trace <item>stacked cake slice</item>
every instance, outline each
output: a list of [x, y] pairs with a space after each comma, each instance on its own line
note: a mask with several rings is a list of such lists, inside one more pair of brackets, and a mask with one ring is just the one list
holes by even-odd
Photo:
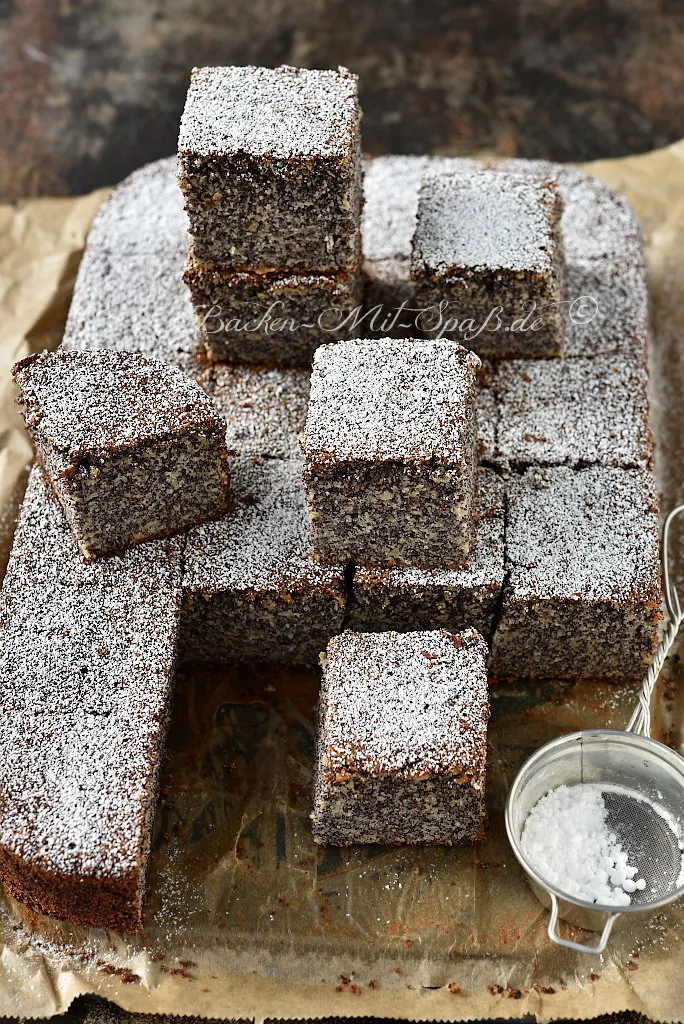
[[477, 455], [477, 373], [481, 361], [454, 341], [377, 340], [352, 341], [323, 346], [316, 352], [304, 442], [305, 472], [315, 554], [325, 562], [351, 559], [364, 566], [409, 566], [461, 568], [471, 562], [475, 531], [474, 509]]
[[[454, 341], [385, 340], [340, 342], [317, 349], [304, 440], [304, 472], [315, 555], [324, 563], [351, 558], [362, 581], [349, 617], [370, 632], [347, 632], [330, 640], [324, 660], [324, 678], [320, 703], [313, 814], [314, 837], [321, 843], [454, 843], [482, 837], [487, 725], [489, 714], [485, 639], [473, 629], [420, 631], [415, 622], [432, 618], [435, 608], [420, 581], [434, 573], [433, 589], [441, 588], [442, 602], [438, 615], [452, 622], [483, 602], [477, 619], [488, 633], [500, 574], [492, 562], [503, 557], [503, 544], [494, 547], [476, 522], [476, 492], [483, 505], [483, 519], [499, 500], [490, 481], [478, 478], [477, 409], [479, 358]], [[407, 632], [374, 632], [402, 613], [408, 620]], [[394, 594], [401, 595], [403, 612], [392, 606]], [[502, 529], [500, 513], [489, 526]], [[374, 607], [373, 589], [384, 591]]]
[[360, 302], [362, 176], [356, 77], [345, 69], [321, 71], [290, 68], [220, 67], [194, 69], [181, 123], [179, 142], [179, 179], [190, 224], [190, 253], [185, 276], [201, 326], [205, 355], [211, 362], [242, 362], [307, 367], [324, 331], [343, 337], [345, 318]]

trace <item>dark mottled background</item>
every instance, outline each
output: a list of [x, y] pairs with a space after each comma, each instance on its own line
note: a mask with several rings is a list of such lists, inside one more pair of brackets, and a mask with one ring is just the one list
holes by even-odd
[[483, 151], [572, 161], [622, 155], [661, 146], [684, 135], [684, 2], [680, 0], [335, 0], [0, 0], [0, 196], [77, 193], [117, 181], [136, 166], [173, 151], [189, 70], [193, 64], [281, 63], [327, 68], [343, 62], [361, 76], [365, 147], [369, 152]]

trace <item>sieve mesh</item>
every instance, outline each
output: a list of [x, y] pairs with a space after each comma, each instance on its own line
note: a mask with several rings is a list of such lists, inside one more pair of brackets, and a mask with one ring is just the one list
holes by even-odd
[[667, 896], [677, 888], [682, 869], [682, 853], [677, 835], [658, 811], [648, 802], [630, 794], [605, 790], [603, 796], [608, 815], [607, 822], [610, 831], [614, 832], [629, 858], [629, 863], [638, 868], [638, 877], [643, 877], [647, 887], [631, 894], [631, 905], [645, 905]]

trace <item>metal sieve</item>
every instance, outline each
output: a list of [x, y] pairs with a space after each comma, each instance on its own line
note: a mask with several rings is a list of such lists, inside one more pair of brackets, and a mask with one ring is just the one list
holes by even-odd
[[[509, 792], [505, 815], [507, 833], [514, 852], [536, 896], [551, 912], [547, 933], [554, 943], [579, 951], [598, 954], [605, 950], [613, 926], [621, 915], [651, 913], [684, 895], [684, 875], [682, 871], [682, 838], [684, 834], [684, 758], [650, 736], [650, 704], [656, 681], [684, 618], [677, 592], [672, 583], [669, 568], [669, 537], [672, 520], [684, 510], [684, 505], [673, 508], [664, 525], [662, 548], [664, 590], [669, 622], [643, 683], [637, 706], [625, 731], [605, 729], [586, 730], [558, 738], [537, 750], [520, 769]], [[586, 783], [605, 786], [604, 800], [608, 813], [607, 824], [646, 883], [645, 889], [631, 894], [631, 904], [618, 908], [579, 900], [551, 884], [539, 874], [522, 850], [521, 837], [526, 819], [538, 800], [553, 788]], [[577, 926], [601, 933], [598, 943], [591, 946], [561, 937], [556, 929], [559, 917]]]

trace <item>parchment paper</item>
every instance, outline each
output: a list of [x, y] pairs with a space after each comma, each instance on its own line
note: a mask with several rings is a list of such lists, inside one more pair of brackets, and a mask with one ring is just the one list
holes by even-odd
[[[684, 1018], [684, 907], [671, 907], [650, 920], [639, 918], [617, 928], [604, 958], [573, 954], [549, 943], [546, 911], [530, 892], [505, 840], [502, 809], [507, 789], [520, 763], [539, 745], [564, 732], [587, 726], [624, 726], [637, 687], [578, 684], [527, 684], [494, 690], [489, 765], [489, 837], [482, 847], [459, 849], [315, 849], [308, 824], [316, 676], [290, 672], [253, 673], [207, 667], [186, 670], [179, 680], [149, 882], [150, 896], [144, 934], [133, 939], [36, 918], [16, 904], [0, 901], [0, 1015], [45, 1016], [64, 1010], [79, 993], [96, 992], [133, 1011], [257, 1019], [356, 1016], [450, 1020], [494, 1017], [585, 1018], [632, 1008], [660, 1021]], [[75, 200], [36, 201], [0, 210], [1, 499], [16, 503], [29, 450], [11, 402], [6, 371], [17, 355], [57, 343], [84, 234], [102, 194]], [[650, 155], [595, 164], [587, 168], [630, 197], [641, 217], [648, 251], [655, 337], [652, 352], [653, 406], [665, 510], [682, 497], [684, 444], [684, 142]], [[672, 659], [656, 700], [654, 735], [682, 750], [684, 718], [678, 659]]]

